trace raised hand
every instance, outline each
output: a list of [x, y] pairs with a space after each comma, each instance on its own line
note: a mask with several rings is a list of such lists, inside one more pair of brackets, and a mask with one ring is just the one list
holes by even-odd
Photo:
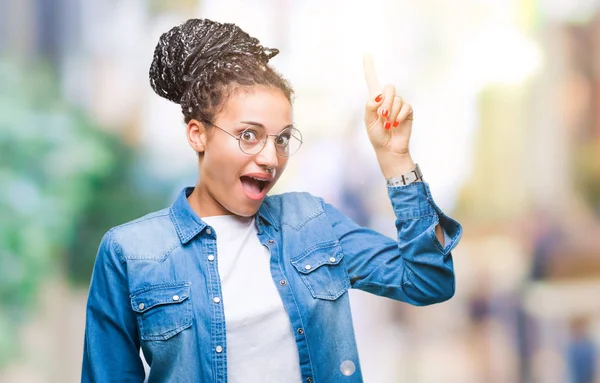
[[382, 88], [379, 83], [371, 56], [366, 53], [363, 58], [364, 72], [369, 92], [369, 99], [366, 104], [364, 119], [370, 141], [375, 149], [382, 171], [387, 178], [395, 176], [411, 169], [414, 165], [409, 153], [409, 143], [412, 130], [413, 114], [413, 108], [396, 94], [395, 86], [388, 84]]

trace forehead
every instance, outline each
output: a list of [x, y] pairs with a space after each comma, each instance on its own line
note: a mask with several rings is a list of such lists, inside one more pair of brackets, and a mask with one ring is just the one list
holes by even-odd
[[267, 128], [280, 129], [288, 125], [292, 124], [292, 108], [290, 103], [282, 91], [276, 88], [257, 87], [236, 90], [231, 94], [223, 106], [221, 112], [217, 115], [215, 120], [220, 122], [237, 123], [244, 121], [250, 121], [260, 123], [266, 126]]

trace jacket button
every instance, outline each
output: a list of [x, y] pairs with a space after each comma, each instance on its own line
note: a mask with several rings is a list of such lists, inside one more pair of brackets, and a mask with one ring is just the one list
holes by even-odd
[[281, 280], [280, 283], [281, 286], [285, 286], [287, 282], [285, 280]]
[[332, 264], [333, 263], [336, 261], [336, 258], [334, 257], [330, 257], [329, 260]]
[[144, 310], [145, 306], [144, 303], [140, 303], [138, 307], [140, 310]]
[[304, 330], [301, 328], [300, 327], [297, 331], [297, 333], [301, 335], [304, 334]]
[[269, 242], [269, 244], [274, 244], [274, 240], [271, 239], [267, 242]]
[[306, 382], [308, 383], [312, 383], [312, 378], [311, 377], [307, 377]]
[[349, 376], [353, 375], [356, 369], [356, 368], [355, 364], [351, 361], [350, 360], [346, 360], [341, 363], [340, 368], [340, 370], [344, 376]]
[[181, 298], [177, 295], [175, 295], [172, 297], [173, 301], [177, 301]]
[[306, 264], [304, 268], [307, 270], [309, 270], [313, 267], [311, 265], [307, 264], [307, 266]]
[[207, 259], [210, 261], [213, 261], [215, 258], [213, 254], [209, 254], [211, 255], [208, 255]]
[[216, 346], [215, 352], [216, 351], [217, 353], [221, 353], [223, 350], [222, 346]]
[[212, 234], [212, 230], [209, 228], [207, 228], [206, 231], [207, 234], [210, 235]]
[[213, 300], [215, 303], [219, 303], [220, 302], [220, 298], [218, 297], [214, 297]]

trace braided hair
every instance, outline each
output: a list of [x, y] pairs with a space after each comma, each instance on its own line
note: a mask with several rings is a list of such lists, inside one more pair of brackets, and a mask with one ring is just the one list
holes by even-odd
[[230, 94], [241, 88], [248, 88], [258, 85], [280, 88], [291, 103], [293, 91], [288, 81], [268, 65], [268, 61], [280, 52], [276, 49], [263, 47], [257, 39], [249, 35], [235, 24], [217, 22], [206, 19], [191, 19], [162, 34], [156, 47], [149, 73], [151, 87], [158, 95], [181, 105], [186, 124], [192, 119], [205, 120], [211, 122], [222, 107]]

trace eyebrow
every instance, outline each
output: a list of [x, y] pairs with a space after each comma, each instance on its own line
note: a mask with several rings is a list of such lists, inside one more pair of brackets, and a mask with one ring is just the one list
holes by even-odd
[[[257, 122], [249, 121], [240, 121], [240, 123], [251, 125], [255, 126], [260, 127], [266, 130], [266, 127], [262, 124]], [[290, 124], [281, 129], [281, 131], [287, 128], [292, 127], [293, 129], [294, 125], [292, 124]]]

